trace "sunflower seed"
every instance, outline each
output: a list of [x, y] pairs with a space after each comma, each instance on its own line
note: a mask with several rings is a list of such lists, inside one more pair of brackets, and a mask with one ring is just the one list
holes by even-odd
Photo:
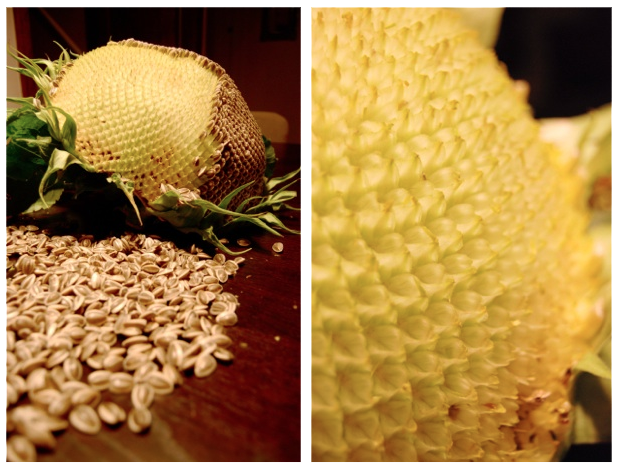
[[43, 367], [47, 361], [47, 357], [34, 357], [21, 362], [20, 371], [21, 375], [26, 375], [30, 374], [34, 370]]
[[152, 361], [144, 362], [139, 368], [137, 368], [133, 374], [133, 378], [135, 383], [139, 383], [145, 381], [147, 377], [150, 373], [159, 370], [158, 366]]
[[71, 396], [71, 401], [72, 405], [76, 406], [81, 405], [86, 405], [94, 407], [98, 405], [101, 400], [101, 395], [99, 391], [94, 388], [90, 387], [86, 387], [81, 389], [74, 392]]
[[62, 417], [66, 415], [72, 406], [71, 395], [67, 394], [59, 393], [49, 404], [47, 408], [48, 413], [53, 416]]
[[183, 381], [182, 375], [177, 368], [171, 365], [166, 363], [167, 364], [163, 364], [162, 371], [161, 371], [167, 381], [172, 383], [172, 385], [182, 385]]
[[7, 383], [7, 405], [9, 406], [14, 404], [18, 401], [19, 397], [20, 396], [15, 388], [9, 383]]
[[135, 407], [130, 410], [128, 415], [127, 422], [129, 428], [132, 432], [139, 433], [143, 432], [149, 428], [152, 422], [152, 416], [150, 412], [147, 407], [141, 406], [139, 407]]
[[135, 384], [131, 392], [131, 402], [135, 408], [141, 407], [145, 407], [147, 408], [151, 406], [154, 400], [155, 394], [154, 388], [150, 384], [145, 382]]
[[160, 371], [155, 371], [148, 374], [146, 378], [147, 383], [151, 386], [156, 394], [160, 395], [164, 395], [171, 394], [174, 388], [174, 380], [169, 379], [169, 376]]
[[28, 392], [28, 397], [33, 404], [44, 407], [48, 407], [54, 400], [60, 396], [60, 392], [54, 388], [44, 388], [42, 389]]
[[45, 368], [37, 368], [28, 374], [25, 379], [26, 389], [29, 392], [40, 390], [49, 387], [48, 372]]
[[22, 435], [16, 434], [10, 436], [7, 441], [7, 461], [12, 462], [35, 462], [37, 457], [35, 445], [26, 437]]
[[207, 351], [203, 351], [197, 358], [195, 362], [194, 368], [194, 372], [195, 376], [200, 378], [205, 377], [212, 374], [216, 369], [217, 363], [214, 357]]
[[71, 357], [66, 359], [63, 363], [63, 369], [67, 379], [77, 381], [81, 379], [83, 373], [83, 369], [81, 364], [78, 359], [74, 358], [75, 357]]
[[26, 436], [35, 446], [50, 449], [54, 449], [56, 443], [55, 439], [48, 424], [50, 418], [43, 409], [32, 405], [26, 405], [15, 408], [11, 411], [9, 415], [15, 425], [17, 432]]
[[124, 358], [117, 354], [107, 354], [103, 359], [101, 363], [102, 365], [102, 369], [113, 372], [117, 372], [123, 370], [123, 364]]
[[110, 370], [102, 369], [91, 372], [86, 379], [92, 388], [101, 391], [106, 390], [109, 386], [110, 377], [112, 373]]
[[118, 394], [131, 392], [133, 385], [133, 378], [131, 374], [124, 372], [115, 372], [110, 375], [109, 384], [109, 391]]
[[186, 342], [176, 339], [169, 344], [167, 352], [167, 358], [168, 362], [177, 367], [180, 367], [183, 361], [184, 349], [186, 346]]
[[101, 430], [101, 420], [92, 406], [81, 404], [72, 409], [68, 417], [71, 425], [76, 429], [86, 434], [95, 435]]
[[230, 361], [234, 359], [234, 356], [232, 352], [227, 349], [218, 347], [217, 349], [212, 352], [213, 356], [217, 359], [221, 361]]
[[222, 313], [227, 312], [229, 307], [227, 302], [220, 301], [216, 301], [214, 302], [213, 302], [210, 308], [210, 313], [213, 315], [218, 315]]
[[227, 311], [216, 316], [216, 322], [219, 324], [226, 326], [233, 326], [237, 323], [238, 319], [238, 318], [235, 312]]
[[106, 401], [99, 404], [97, 408], [97, 412], [101, 420], [107, 424], [112, 426], [125, 421], [127, 416], [125, 410], [121, 407], [115, 403], [110, 401]]
[[149, 361], [148, 356], [149, 355], [139, 352], [128, 353], [123, 362], [123, 367], [125, 371], [129, 372], [134, 371], [140, 367], [144, 364]]

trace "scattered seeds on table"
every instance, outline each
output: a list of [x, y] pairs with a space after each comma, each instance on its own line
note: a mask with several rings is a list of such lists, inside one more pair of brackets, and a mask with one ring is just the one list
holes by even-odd
[[[35, 226], [7, 226], [7, 460], [12, 461], [35, 461], [37, 446], [50, 451], [56, 444], [54, 433], [71, 426], [86, 434], [98, 434], [102, 423], [113, 426], [126, 421], [133, 432], [144, 433], [152, 424], [152, 415], [148, 409], [155, 401], [155, 395], [171, 395], [176, 385], [182, 385], [184, 372], [203, 378], [215, 371], [218, 361], [232, 360], [231, 341], [224, 328], [237, 322], [238, 297], [223, 291], [223, 284], [236, 274], [243, 258], [226, 259], [222, 253], [211, 257], [194, 245], [189, 252], [159, 239], [141, 234], [130, 234], [96, 241], [93, 236], [50, 235]], [[118, 394], [130, 394], [132, 408], [126, 409], [111, 400]], [[26, 396], [38, 406], [27, 404]]]

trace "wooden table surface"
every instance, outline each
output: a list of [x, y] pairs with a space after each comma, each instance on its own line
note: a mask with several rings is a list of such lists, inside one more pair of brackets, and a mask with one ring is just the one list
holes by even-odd
[[[132, 433], [125, 424], [116, 429], [104, 428], [97, 436], [89, 436], [70, 428], [58, 435], [56, 449], [52, 452], [39, 454], [39, 461], [300, 461], [300, 235], [286, 234], [283, 239], [272, 235], [257, 233], [251, 237], [253, 250], [243, 256], [247, 259], [236, 276], [224, 285], [224, 290], [237, 295], [240, 302], [237, 325], [227, 330], [234, 343], [231, 348], [236, 357], [230, 365], [220, 365], [211, 376], [201, 379], [191, 376], [169, 396], [158, 396], [152, 406], [153, 423], [148, 433], [139, 435]], [[300, 145], [275, 145], [279, 159], [275, 175], [281, 175], [300, 166]], [[289, 227], [300, 230], [300, 212], [288, 212], [281, 217]], [[282, 241], [285, 250], [279, 255], [272, 251], [272, 243]], [[130, 408], [129, 398], [121, 399], [114, 395], [114, 400]], [[300, 197], [291, 204], [300, 207]]]

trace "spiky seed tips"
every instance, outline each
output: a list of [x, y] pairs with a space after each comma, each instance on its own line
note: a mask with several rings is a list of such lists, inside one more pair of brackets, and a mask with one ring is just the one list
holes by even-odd
[[157, 46], [130, 39], [101, 47], [80, 57], [62, 71], [55, 84], [52, 103], [73, 117], [77, 125], [76, 149], [98, 172], [117, 173], [134, 184], [136, 194], [148, 203], [160, 196], [160, 184], [168, 184], [179, 189], [199, 190], [203, 199], [217, 203], [234, 189], [251, 181], [255, 181], [236, 201], [235, 205], [245, 198], [262, 193], [263, 187], [262, 177], [265, 169], [265, 150], [260, 130], [234, 82], [218, 64], [195, 53], [182, 49]]
[[600, 322], [592, 307], [597, 286], [590, 240], [584, 235], [587, 219], [580, 202], [581, 184], [559, 161], [554, 148], [542, 143], [526, 103], [492, 53], [481, 46], [474, 33], [462, 28], [453, 12], [428, 9], [314, 9], [312, 33], [312, 285], [313, 289], [312, 444], [314, 461], [359, 460], [440, 461], [549, 461], [567, 432], [563, 409], [568, 399], [568, 369], [588, 349], [586, 340]]

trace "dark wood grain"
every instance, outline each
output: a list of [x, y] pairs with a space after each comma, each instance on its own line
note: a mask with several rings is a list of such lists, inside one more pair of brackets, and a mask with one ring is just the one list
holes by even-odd
[[[251, 235], [252, 251], [244, 255], [246, 261], [235, 277], [226, 283], [225, 290], [237, 295], [241, 304], [238, 310], [239, 323], [228, 331], [234, 342], [232, 349], [236, 357], [231, 365], [220, 365], [213, 375], [203, 379], [187, 376], [183, 384], [170, 396], [158, 397], [152, 407], [153, 425], [147, 434], [135, 435], [125, 425], [115, 429], [105, 428], [96, 436], [84, 435], [70, 428], [58, 435], [56, 450], [39, 456], [39, 461], [300, 461], [300, 236], [288, 234], [281, 238], [268, 234]], [[274, 145], [280, 160], [275, 174], [280, 175], [300, 166], [300, 146]], [[300, 230], [300, 212], [289, 212], [283, 216], [288, 227]], [[127, 408], [131, 407], [128, 398], [106, 396]], [[272, 251], [272, 243], [283, 241], [284, 250], [280, 255]], [[300, 198], [291, 204], [300, 207]]]

